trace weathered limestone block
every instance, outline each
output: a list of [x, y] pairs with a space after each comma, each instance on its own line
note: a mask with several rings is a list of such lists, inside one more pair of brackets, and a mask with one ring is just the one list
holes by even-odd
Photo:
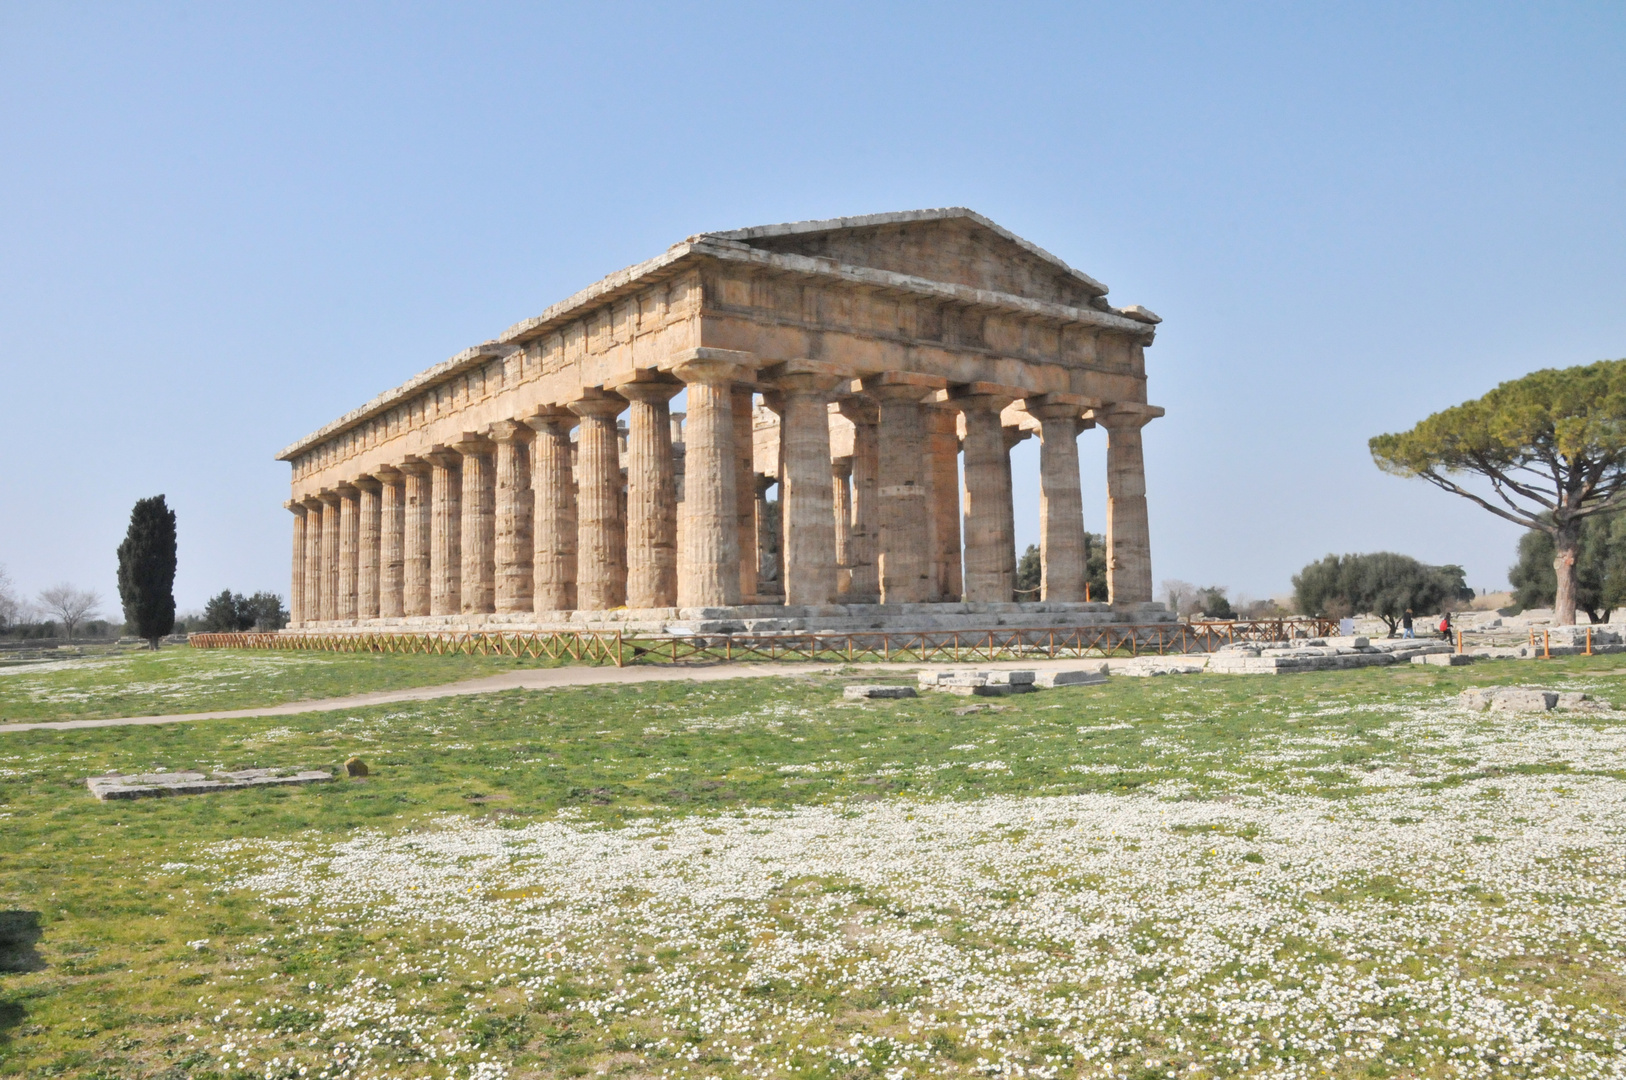
[[103, 801], [218, 792], [254, 787], [295, 785], [331, 781], [334, 776], [324, 771], [297, 771], [273, 769], [250, 769], [208, 774], [192, 771], [164, 772], [126, 775], [112, 774], [87, 778], [87, 787], [96, 798]]
[[1058, 671], [1041, 671], [1036, 674], [1034, 685], [1043, 689], [1085, 685], [1097, 685], [1108, 681], [1107, 666], [1104, 662], [1092, 668]]
[[1465, 666], [1473, 662], [1474, 658], [1466, 654], [1444, 653], [1435, 653], [1413, 656], [1409, 659], [1412, 664], [1436, 666]]

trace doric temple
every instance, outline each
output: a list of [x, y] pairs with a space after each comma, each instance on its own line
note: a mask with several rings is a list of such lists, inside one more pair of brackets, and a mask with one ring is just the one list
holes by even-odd
[[[768, 226], [694, 236], [417, 375], [280, 452], [292, 466], [293, 560], [291, 627], [302, 629], [560, 628], [618, 621], [641, 626], [738, 620], [751, 627], [888, 626], [887, 619], [1066, 624], [1167, 618], [1153, 600], [1141, 428], [1164, 411], [1147, 403], [1144, 352], [1160, 319], [1140, 306], [1113, 307], [1103, 284], [968, 209], [950, 208]], [[1033, 434], [1040, 439], [1042, 594], [1017, 604], [1010, 448]], [[1086, 537], [1077, 438], [1098, 426], [1106, 436], [1108, 606], [1086, 592]], [[779, 530], [765, 527], [765, 491], [778, 485]]]

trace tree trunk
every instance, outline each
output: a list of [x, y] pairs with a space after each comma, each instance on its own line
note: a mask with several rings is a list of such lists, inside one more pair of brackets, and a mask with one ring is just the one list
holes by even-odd
[[1554, 566], [1556, 578], [1556, 595], [1554, 605], [1555, 621], [1557, 625], [1574, 626], [1576, 621], [1575, 567], [1579, 543], [1579, 521], [1573, 520], [1558, 526], [1554, 534], [1555, 552]]

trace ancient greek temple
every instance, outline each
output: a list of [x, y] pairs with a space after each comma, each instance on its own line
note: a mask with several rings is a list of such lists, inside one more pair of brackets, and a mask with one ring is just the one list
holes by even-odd
[[[1140, 306], [1113, 307], [1102, 284], [976, 213], [955, 207], [700, 234], [592, 286], [375, 398], [280, 452], [292, 469], [292, 627], [303, 630], [564, 628], [615, 621], [646, 626], [736, 619], [749, 626], [887, 625], [887, 619], [1080, 621], [1154, 616], [1141, 429], [1164, 410], [1147, 404], [1144, 352], [1160, 319]], [[1031, 436], [1040, 440], [1041, 595], [1018, 604], [1010, 449]], [[1079, 437], [1093, 428], [1105, 432], [1107, 597], [1086, 596], [1086, 527], [1081, 499]], [[777, 528], [771, 528], [766, 493], [777, 487]]]

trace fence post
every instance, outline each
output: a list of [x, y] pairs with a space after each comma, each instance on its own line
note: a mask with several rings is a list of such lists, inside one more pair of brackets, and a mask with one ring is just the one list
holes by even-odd
[[1460, 656], [1463, 652], [1463, 630], [1459, 628], [1457, 632], [1456, 653]]
[[1590, 625], [1586, 629], [1586, 655], [1592, 655], [1592, 633]]
[[1543, 634], [1544, 640], [1543, 644], [1544, 654], [1544, 658], [1551, 658], [1550, 649], [1550, 630], [1544, 630]]

